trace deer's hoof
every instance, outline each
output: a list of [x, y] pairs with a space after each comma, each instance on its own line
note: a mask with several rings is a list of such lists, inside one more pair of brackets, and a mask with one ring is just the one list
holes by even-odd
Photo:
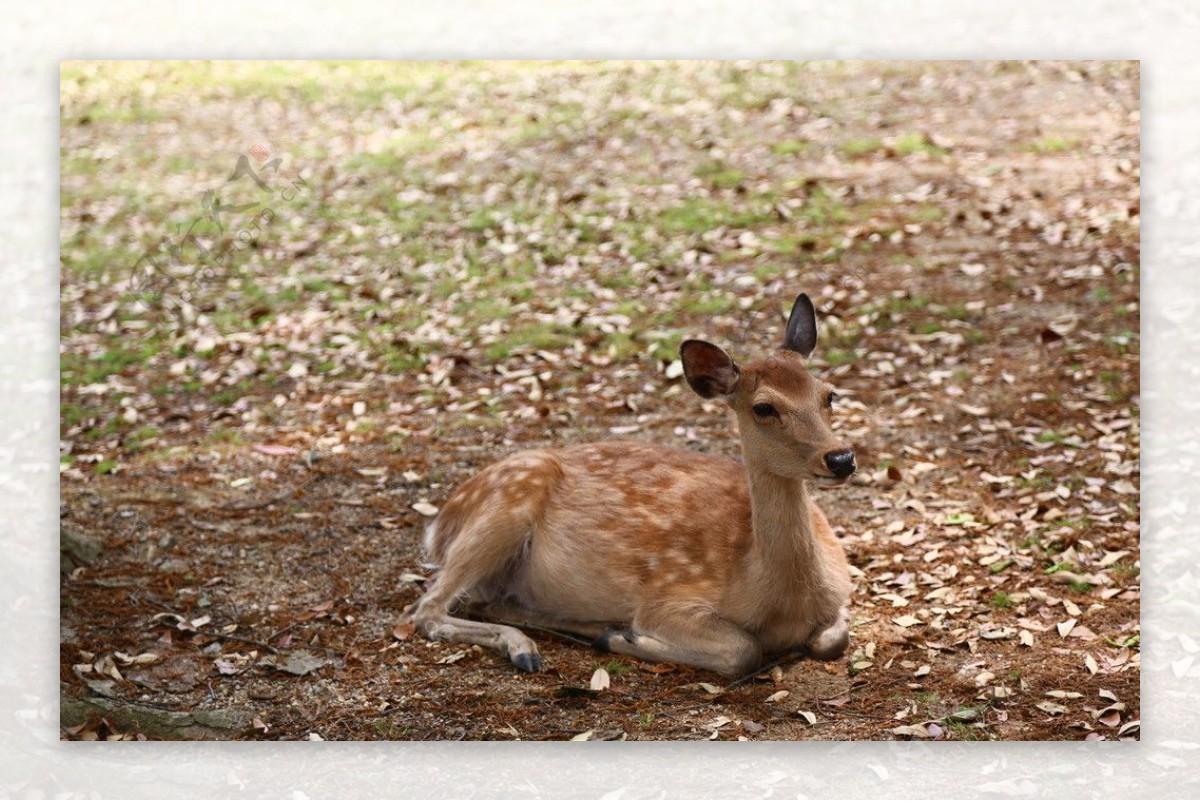
[[512, 657], [512, 662], [521, 670], [528, 673], [535, 673], [540, 671], [542, 667], [542, 661], [539, 655], [535, 653], [519, 653]]

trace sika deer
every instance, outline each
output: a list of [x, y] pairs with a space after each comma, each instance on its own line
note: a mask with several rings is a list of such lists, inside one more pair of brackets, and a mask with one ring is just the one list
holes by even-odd
[[852, 589], [845, 557], [824, 515], [810, 497], [807, 483], [842, 485], [856, 469], [853, 451], [830, 430], [831, 387], [811, 375], [805, 363], [817, 340], [812, 301], [802, 293], [791, 310], [781, 350], [740, 368], [720, 347], [694, 339], [681, 344], [686, 381], [703, 398], [722, 398], [736, 414], [745, 461], [649, 444], [614, 442], [518, 453], [484, 469], [455, 491], [426, 531], [424, 547], [441, 572], [411, 612], [416, 628], [432, 639], [478, 644], [499, 650], [523, 671], [538, 671], [542, 663], [534, 642], [512, 626], [452, 616], [458, 607], [473, 607], [478, 615], [519, 625], [523, 623], [594, 637], [595, 648], [647, 660], [683, 662], [730, 676], [758, 669], [765, 655], [804, 649], [814, 659], [840, 658], [848, 644], [847, 602]]

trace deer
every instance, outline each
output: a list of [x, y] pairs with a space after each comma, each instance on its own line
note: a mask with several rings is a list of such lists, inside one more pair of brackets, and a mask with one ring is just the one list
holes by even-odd
[[856, 470], [855, 453], [832, 429], [833, 387], [811, 373], [807, 363], [818, 339], [815, 310], [809, 296], [800, 293], [792, 306], [781, 347], [756, 361], [739, 366], [720, 346], [692, 338], [680, 344], [685, 381], [701, 398], [722, 401], [735, 416], [743, 459], [632, 441], [613, 441], [519, 452], [487, 467], [456, 488], [424, 531], [423, 544], [429, 567], [439, 568], [424, 595], [405, 611], [414, 628], [428, 639], [477, 645], [499, 651], [523, 672], [538, 672], [543, 665], [537, 646], [519, 627], [544, 629], [587, 638], [597, 650], [648, 661], [686, 664], [727, 676], [744, 676], [761, 669], [765, 658], [796, 654], [826, 661], [839, 659], [849, 646], [851, 580], [846, 555], [809, 488], [845, 484]]

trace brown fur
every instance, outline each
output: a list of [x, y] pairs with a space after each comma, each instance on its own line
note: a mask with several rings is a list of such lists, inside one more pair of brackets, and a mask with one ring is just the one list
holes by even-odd
[[[806, 648], [816, 658], [836, 658], [845, 650], [848, 630], [846, 607], [851, 589], [846, 560], [823, 514], [809, 496], [805, 481], [832, 478], [824, 455], [846, 448], [832, 434], [826, 402], [830, 388], [809, 374], [804, 358], [786, 349], [739, 369], [720, 349], [706, 343], [687, 343], [683, 353], [689, 381], [702, 395], [723, 397], [737, 416], [745, 461], [635, 442], [610, 442], [518, 453], [483, 470], [453, 493], [427, 533], [426, 551], [442, 572], [413, 611], [413, 620], [427, 636], [496, 647], [527, 671], [541, 667], [535, 644], [513, 627], [452, 617], [454, 609], [469, 602], [516, 623], [526, 621], [590, 635], [613, 628], [596, 642], [598, 647], [643, 658], [686, 662], [731, 675], [757, 668], [764, 654]], [[778, 414], [763, 419], [753, 408], [770, 402]]]

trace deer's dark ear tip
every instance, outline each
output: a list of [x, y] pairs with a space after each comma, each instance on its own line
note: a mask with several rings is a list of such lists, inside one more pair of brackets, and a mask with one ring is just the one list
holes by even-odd
[[789, 314], [785, 332], [783, 348], [798, 353], [807, 359], [815, 347], [817, 334], [815, 315], [815, 307], [807, 293], [802, 292], [797, 297]]
[[706, 351], [717, 351], [722, 350], [717, 346], [704, 340], [696, 339], [687, 339], [680, 344], [679, 351], [681, 358], [686, 361], [688, 351], [696, 351], [701, 352]]

